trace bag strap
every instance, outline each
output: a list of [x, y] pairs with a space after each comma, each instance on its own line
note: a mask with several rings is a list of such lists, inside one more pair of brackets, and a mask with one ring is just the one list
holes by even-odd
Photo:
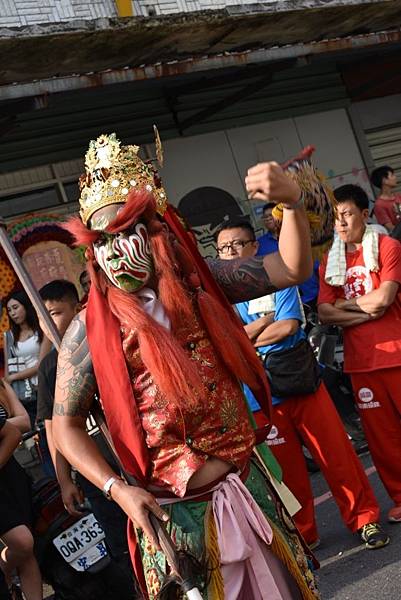
[[14, 337], [11, 331], [7, 330], [5, 333], [7, 349], [8, 351], [8, 356], [13, 358], [17, 358], [14, 341]]
[[291, 354], [295, 349], [299, 349], [300, 346], [305, 347], [309, 346], [313, 353], [312, 347], [306, 338], [303, 337], [297, 341], [293, 346], [286, 348], [281, 349], [283, 350], [273, 351], [267, 352], [263, 357], [263, 364], [265, 364], [268, 359], [273, 356], [281, 358], [286, 356], [287, 354]]

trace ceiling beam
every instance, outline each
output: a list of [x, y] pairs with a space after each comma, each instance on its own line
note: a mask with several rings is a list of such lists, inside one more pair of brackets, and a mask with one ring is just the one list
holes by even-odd
[[180, 131], [182, 132], [194, 125], [199, 123], [230, 106], [240, 101], [262, 89], [271, 83], [272, 79], [272, 75], [270, 72], [268, 75], [242, 88], [234, 93], [227, 96], [212, 105], [205, 108], [180, 123]]
[[9, 133], [17, 126], [17, 118], [19, 114], [48, 107], [47, 106], [48, 102], [47, 96], [35, 96], [37, 97], [24, 98], [14, 101], [0, 103], [0, 137]]
[[342, 76], [349, 94], [353, 100], [364, 99], [366, 95], [368, 96], [374, 95], [376, 91], [380, 91], [384, 86], [394, 85], [394, 93], [398, 93], [401, 81], [401, 74], [400, 69], [401, 65], [401, 61], [398, 57], [389, 61], [383, 62], [369, 61], [369, 65], [354, 65], [342, 70]]
[[14, 116], [9, 116], [3, 119], [0, 119], [0, 136], [5, 135], [9, 133], [15, 128], [16, 121], [16, 117]]
[[294, 60], [279, 62], [276, 66], [272, 65], [269, 69], [267, 74], [233, 93], [226, 96], [222, 99], [200, 111], [180, 123], [180, 132], [182, 132], [194, 125], [196, 125], [215, 114], [236, 103], [243, 100], [259, 91], [271, 83], [275, 72], [288, 68], [294, 64]]
[[48, 107], [48, 98], [45, 96], [36, 96], [34, 97], [30, 97], [22, 98], [18, 100], [8, 102], [4, 102], [0, 104], [0, 116], [15, 116], [21, 113], [28, 112], [35, 110], [39, 110]]
[[172, 85], [168, 87], [169, 94], [177, 97], [183, 95], [205, 90], [218, 86], [220, 87], [227, 84], [234, 83], [238, 84], [241, 80], [245, 81], [265, 74], [268, 67], [270, 71], [281, 70], [293, 65], [294, 61], [278, 61], [274, 63], [259, 65], [251, 65], [239, 68], [232, 68], [225, 72], [215, 76], [202, 76], [194, 80], [189, 79], [186, 83], [179, 85]]

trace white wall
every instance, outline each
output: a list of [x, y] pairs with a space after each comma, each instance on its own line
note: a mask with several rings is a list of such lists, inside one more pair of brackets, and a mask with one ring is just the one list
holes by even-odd
[[[187, 12], [205, 10], [211, 10], [222, 9], [228, 6], [257, 4], [259, 0], [133, 0], [134, 14], [140, 14], [146, 16], [153, 13], [157, 15], [164, 14], [169, 14], [181, 12]], [[277, 3], [277, 0], [263, 0], [263, 5]]]
[[241, 197], [244, 193], [243, 183], [237, 169], [233, 154], [227, 141], [226, 133], [222, 131], [192, 137], [169, 140], [163, 143], [165, 158], [165, 166], [163, 170], [163, 180], [168, 193], [170, 202], [176, 205], [183, 196], [194, 188], [206, 186], [216, 186], [224, 189], [235, 196]]
[[[113, 17], [117, 16], [115, 0], [0, 0], [0, 26], [11, 27], [17, 27], [42, 23], [52, 23], [80, 19], [89, 20], [104, 17]], [[151, 14], [157, 15], [215, 9], [221, 9], [227, 6], [257, 4], [259, 0], [132, 0], [133, 14], [147, 16]], [[277, 3], [277, 0], [263, 0], [263, 5]]]
[[165, 149], [165, 166], [163, 170], [163, 179], [173, 203], [177, 204], [180, 198], [194, 188], [203, 185], [215, 185], [225, 189], [234, 195], [245, 195], [243, 179], [249, 166], [264, 160], [273, 160], [282, 161], [294, 155], [309, 144], [316, 146], [313, 161], [319, 169], [333, 184], [338, 185], [344, 180], [363, 181], [364, 164], [351, 126], [345, 109], [336, 110], [227, 130], [225, 131], [166, 141], [163, 145]]
[[401, 94], [358, 102], [352, 105], [354, 110], [358, 113], [363, 129], [366, 130], [384, 127], [397, 123], [401, 123]]
[[244, 213], [251, 213], [255, 223], [260, 224], [258, 220], [261, 204], [255, 204], [247, 200], [243, 181], [248, 168], [259, 161], [274, 160], [280, 162], [297, 154], [303, 147], [311, 144], [317, 147], [312, 160], [334, 187], [348, 183], [354, 183], [363, 186], [370, 196], [371, 192], [366, 171], [352, 128], [345, 109], [331, 111], [244, 127], [165, 142], [165, 166], [161, 174], [171, 202], [177, 206], [181, 198], [190, 191], [203, 186], [215, 186], [227, 191], [234, 196]]
[[294, 120], [303, 146], [311, 144], [316, 146], [316, 151], [312, 159], [318, 168], [328, 179], [333, 188], [350, 183], [358, 185], [364, 188], [369, 196], [373, 195], [366, 169], [352, 128], [345, 109], [340, 109], [332, 111], [317, 113], [295, 118]]
[[[78, 19], [90, 20], [102, 17], [117, 17], [117, 12], [114, 0], [0, 0], [0, 26], [11, 27], [17, 27], [42, 23], [52, 23]], [[248, 6], [260, 3], [264, 6], [271, 4], [280, 4], [280, 0], [131, 0], [134, 15], [146, 16], [151, 15], [158, 15], [205, 10], [215, 10], [233, 6]], [[302, 7], [308, 8], [321, 5], [321, 0], [309, 1], [305, 0]], [[349, 2], [357, 3], [363, 0], [343, 0], [344, 3]]]
[[96, 18], [117, 16], [116, 6], [114, 0], [92, 0], [88, 1], [84, 0], [0, 0], [0, 26], [11, 27], [17, 27], [42, 23], [54, 23], [78, 19], [90, 20]]

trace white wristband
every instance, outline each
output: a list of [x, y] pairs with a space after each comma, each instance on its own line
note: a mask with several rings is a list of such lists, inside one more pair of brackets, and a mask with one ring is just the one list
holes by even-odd
[[106, 498], [111, 501], [112, 499], [111, 492], [111, 488], [115, 482], [116, 484], [116, 482], [120, 479], [113, 476], [112, 475], [106, 482], [103, 487], [103, 493]]

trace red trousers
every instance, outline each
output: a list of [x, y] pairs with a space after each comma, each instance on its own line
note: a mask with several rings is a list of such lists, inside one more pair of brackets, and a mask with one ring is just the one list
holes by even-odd
[[373, 461], [380, 477], [389, 495], [396, 505], [401, 505], [401, 367], [377, 370], [372, 372], [351, 374], [352, 383], [359, 412]]
[[273, 407], [273, 427], [266, 441], [283, 469], [283, 479], [302, 505], [302, 509], [294, 515], [294, 521], [307, 542], [311, 543], [318, 539], [314, 508], [313, 496], [308, 473], [302, 449], [302, 443], [307, 447], [321, 470], [331, 490], [346, 525], [354, 532], [366, 524], [379, 521], [379, 508], [367, 477], [347, 435], [333, 403], [324, 385], [322, 383], [315, 394], [290, 398]]

